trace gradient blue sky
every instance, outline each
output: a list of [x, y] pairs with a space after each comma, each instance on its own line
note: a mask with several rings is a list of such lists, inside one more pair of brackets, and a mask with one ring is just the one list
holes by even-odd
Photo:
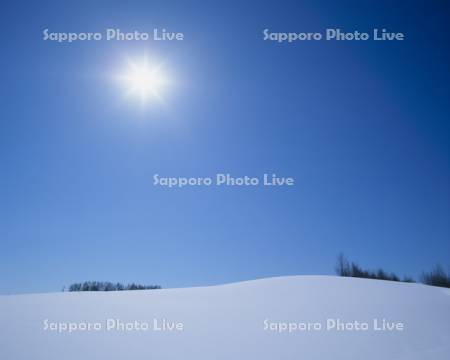
[[[383, 266], [386, 270], [416, 276], [436, 263], [450, 266], [450, 130], [449, 121], [450, 53], [449, 8], [444, 1], [393, 2], [389, 1], [337, 1], [321, 1], [189, 2], [179, 1], [101, 1], [95, 2], [3, 1], [0, 26], [2, 32], [0, 154], [0, 293], [55, 291], [72, 282], [87, 280], [157, 283], [165, 287], [205, 285], [288, 274], [331, 274], [339, 251], [368, 268]], [[175, 82], [166, 96], [166, 105], [149, 106], [144, 110], [126, 99], [111, 78], [122, 68], [126, 57], [137, 58], [146, 53], [164, 63]], [[151, 186], [153, 173], [170, 176], [211, 176], [218, 172], [256, 176], [269, 172], [297, 178], [294, 188], [199, 188], [168, 189]], [[328, 27], [367, 31], [377, 27], [406, 33], [405, 42], [305, 42], [289, 45], [262, 41], [262, 30], [287, 31], [322, 31]], [[184, 42], [83, 42], [63, 44], [42, 41], [42, 31], [102, 31], [107, 27], [147, 31], [160, 27], [185, 33]]]

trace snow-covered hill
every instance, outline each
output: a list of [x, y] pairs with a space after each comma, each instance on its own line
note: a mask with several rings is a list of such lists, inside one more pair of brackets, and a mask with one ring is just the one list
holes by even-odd
[[371, 280], [318, 276], [300, 276], [267, 279], [212, 287], [124, 292], [38, 294], [0, 297], [0, 360], [143, 359], [235, 360], [244, 359], [309, 359], [362, 359], [411, 360], [418, 359], [437, 360], [450, 358], [450, 291], [422, 285]]

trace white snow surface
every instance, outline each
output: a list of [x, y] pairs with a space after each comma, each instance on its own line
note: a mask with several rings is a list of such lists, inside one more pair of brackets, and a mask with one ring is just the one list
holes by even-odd
[[[169, 359], [216, 360], [262, 359], [280, 360], [285, 359], [306, 360], [344, 359], [429, 360], [450, 359], [450, 290], [417, 284], [327, 276], [292, 276], [250, 281], [218, 286], [176, 289], [140, 291], [60, 293], [0, 296], [0, 359], [5, 360]], [[369, 323], [369, 330], [345, 330], [327, 329], [327, 323], [338, 320], [349, 323]], [[381, 325], [383, 318], [390, 323], [403, 323], [404, 330], [375, 330], [372, 325], [375, 318]], [[106, 328], [108, 319], [118, 319], [123, 323], [132, 323], [134, 329], [127, 331]], [[160, 327], [164, 318], [167, 324], [182, 323], [183, 330], [154, 330], [154, 318]], [[78, 327], [71, 332], [45, 329], [45, 319], [50, 324], [64, 324]], [[319, 330], [295, 330], [295, 324], [319, 323], [323, 327]], [[265, 325], [278, 326], [291, 326], [291, 332], [265, 329]], [[100, 330], [82, 331], [82, 326], [87, 323], [102, 325]], [[148, 330], [137, 330], [134, 321], [149, 324]]]

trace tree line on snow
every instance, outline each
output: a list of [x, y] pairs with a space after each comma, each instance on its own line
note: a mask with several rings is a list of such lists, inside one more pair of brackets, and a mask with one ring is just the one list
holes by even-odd
[[100, 281], [86, 281], [82, 283], [74, 283], [69, 286], [68, 289], [69, 292], [90, 291], [114, 291], [137, 290], [150, 290], [161, 289], [161, 285], [145, 285], [137, 284], [133, 283], [124, 285], [125, 284]]
[[[401, 278], [394, 273], [385, 271], [381, 268], [377, 270], [368, 270], [361, 267], [356, 263], [348, 261], [346, 257], [341, 253], [338, 257], [335, 270], [339, 276], [348, 277], [375, 279], [392, 281], [411, 282], [416, 282], [413, 278], [408, 276]], [[420, 281], [425, 284], [434, 286], [450, 288], [450, 273], [446, 273], [441, 265], [436, 265], [430, 272], [423, 272]]]

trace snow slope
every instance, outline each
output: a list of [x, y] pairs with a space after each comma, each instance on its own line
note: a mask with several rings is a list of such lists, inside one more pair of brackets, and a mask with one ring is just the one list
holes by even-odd
[[[0, 360], [103, 359], [182, 359], [202, 360], [271, 359], [366, 359], [433, 359], [450, 359], [450, 291], [443, 289], [421, 285], [361, 279], [320, 276], [299, 276], [266, 279], [213, 287], [104, 293], [64, 293], [6, 296], [0, 296]], [[350, 323], [369, 324], [368, 330], [335, 330], [330, 325], [338, 319]], [[179, 323], [183, 330], [164, 330], [153, 329], [155, 318], [159, 327], [166, 318], [166, 324]], [[396, 330], [375, 330], [372, 325], [375, 318], [379, 326], [385, 318]], [[129, 332], [118, 329], [111, 318], [132, 323]], [[45, 319], [51, 327], [59, 326], [60, 331], [45, 329]], [[97, 329], [86, 331], [81, 330], [88, 322]], [[63, 331], [65, 326], [78, 327], [73, 332]], [[309, 324], [310, 330], [298, 329]], [[144, 330], [146, 322], [150, 328]]]

